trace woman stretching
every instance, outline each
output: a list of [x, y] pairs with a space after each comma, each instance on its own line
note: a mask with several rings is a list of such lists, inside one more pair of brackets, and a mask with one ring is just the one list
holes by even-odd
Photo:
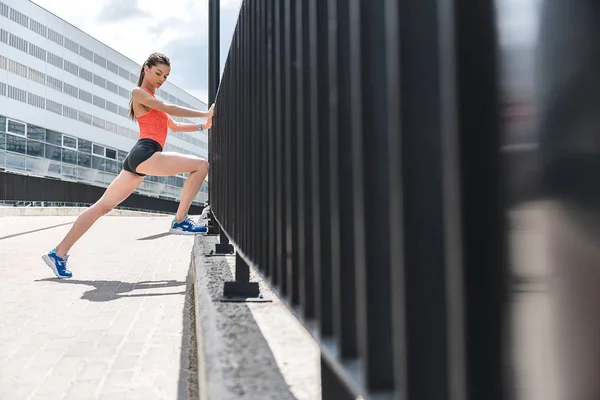
[[[137, 87], [133, 90], [130, 105], [130, 117], [138, 122], [140, 130], [139, 139], [123, 162], [123, 169], [97, 202], [80, 215], [64, 239], [52, 250], [41, 257], [58, 278], [69, 278], [73, 275], [67, 268], [68, 252], [78, 239], [101, 217], [125, 200], [141, 183], [145, 175], [168, 176], [184, 173], [190, 173], [184, 185], [178, 209], [169, 231], [176, 234], [194, 235], [207, 232], [207, 227], [198, 225], [188, 218], [187, 214], [192, 201], [199, 190], [208, 172], [209, 165], [206, 160], [194, 156], [162, 151], [167, 137], [168, 128], [176, 132], [185, 132], [202, 131], [211, 127], [214, 105], [206, 112], [199, 111], [164, 103], [155, 97], [155, 90], [165, 82], [170, 72], [170, 59], [161, 53], [152, 53], [142, 66]], [[175, 122], [170, 116], [207, 118], [206, 124], [183, 124]]]

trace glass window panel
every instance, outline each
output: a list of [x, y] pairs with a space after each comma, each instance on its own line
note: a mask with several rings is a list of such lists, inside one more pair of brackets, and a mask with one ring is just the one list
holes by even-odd
[[116, 174], [120, 171], [119, 170], [118, 162], [114, 160], [106, 160], [106, 170], [107, 172], [111, 172]]
[[106, 151], [106, 157], [111, 159], [115, 159], [117, 158], [117, 154], [116, 150], [111, 149], [107, 148]]
[[6, 149], [6, 134], [1, 132], [0, 133], [0, 149]]
[[92, 150], [92, 143], [89, 141], [81, 139], [78, 139], [78, 147], [79, 151], [91, 154]]
[[65, 149], [63, 149], [62, 152], [62, 161], [66, 163], [77, 165], [77, 151]]
[[27, 154], [33, 156], [40, 157], [44, 157], [44, 145], [43, 143], [30, 140], [27, 140]]
[[106, 159], [102, 157], [98, 157], [94, 156], [92, 160], [92, 168], [104, 171], [106, 170]]
[[117, 156], [118, 161], [123, 162], [126, 157], [127, 157], [128, 153], [123, 151], [120, 151], [119, 149]]
[[84, 167], [91, 168], [91, 163], [92, 155], [80, 152], [79, 151], [78, 158], [78, 165]]
[[32, 125], [28, 125], [27, 130], [27, 136], [28, 138], [37, 140], [44, 141], [46, 140], [46, 129], [36, 126]]
[[62, 145], [62, 134], [51, 130], [47, 130], [46, 133], [46, 142], [50, 144], [57, 145]]
[[4, 117], [0, 116], [0, 132], [5, 132], [6, 130], [6, 117]]
[[93, 152], [95, 155], [99, 155], [104, 156], [104, 148], [103, 146], [95, 145], [94, 143], [93, 148]]
[[14, 121], [9, 120], [8, 123], [8, 132], [10, 132], [21, 135], [25, 136], [25, 124]]
[[61, 148], [56, 146], [48, 145], [46, 143], [45, 148], [45, 153], [44, 157], [55, 161], [60, 161], [62, 160], [61, 153]]
[[63, 147], [74, 148], [72, 149], [77, 149], [77, 142], [76, 138], [71, 137], [64, 135], [63, 136]]
[[7, 135], [6, 146], [6, 150], [18, 153], [26, 154], [26, 142], [25, 138], [13, 135]]

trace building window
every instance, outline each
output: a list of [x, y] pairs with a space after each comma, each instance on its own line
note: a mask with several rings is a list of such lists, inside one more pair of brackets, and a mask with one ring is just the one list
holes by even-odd
[[107, 110], [116, 114], [118, 114], [118, 107], [116, 104], [109, 101], [107, 101], [106, 104], [106, 110]]
[[115, 173], [113, 174], [118, 174], [119, 172], [119, 165], [117, 161], [113, 160], [107, 160], [109, 159], [105, 160], [106, 170], [108, 172]]
[[94, 74], [93, 77], [93, 83], [100, 87], [105, 88], [106, 86], [106, 80], [103, 78], [99, 76]]
[[72, 108], [65, 105], [63, 107], [63, 116], [76, 120], [78, 120], [78, 112], [77, 110]]
[[112, 149], [106, 148], [106, 151], [105, 156], [108, 158], [112, 159], [116, 159], [117, 157], [117, 151]]
[[72, 74], [76, 76], [79, 76], [79, 68], [77, 65], [70, 62], [66, 60], [64, 60], [64, 64], [63, 69]]
[[124, 98], [129, 99], [129, 92], [125, 89], [119, 86], [119, 95]]
[[73, 97], [78, 98], [78, 88], [69, 84], [65, 82], [63, 86], [63, 91], [67, 94]]
[[10, 34], [9, 43], [9, 45], [20, 50], [24, 52], [28, 52], [28, 42], [25, 40], [13, 34]]
[[52, 30], [53, 29], [48, 29], [48, 39], [62, 46], [64, 45], [64, 39], [63, 35], [59, 34], [59, 33]]
[[63, 83], [62, 81], [56, 78], [47, 75], [46, 80], [46, 85], [51, 88], [58, 91], [63, 91], [63, 86], [62, 88]]
[[36, 126], [32, 125], [28, 125], [27, 128], [27, 136], [29, 139], [33, 139], [41, 141], [45, 141], [46, 139], [46, 130], [43, 128]]
[[44, 157], [44, 144], [42, 143], [30, 140], [27, 140], [27, 143], [26, 154], [42, 158]]
[[46, 82], [46, 75], [43, 73], [34, 69], [30, 68], [29, 67], [28, 74], [28, 79], [29, 79], [37, 83], [44, 85]]
[[93, 95], [90, 93], [81, 89], [79, 89], [79, 99], [89, 103], [92, 104], [93, 102]]
[[106, 89], [116, 94], [120, 93], [119, 92], [118, 89], [118, 85], [117, 85], [110, 81], [107, 81], [106, 84]]
[[63, 147], [71, 148], [73, 149], [77, 149], [77, 140], [76, 138], [65, 135], [63, 135], [63, 144], [62, 142]]
[[93, 154], [103, 156], [105, 155], [105, 149], [104, 147], [99, 145], [93, 144]]
[[5, 57], [0, 55], [0, 69], [2, 69], [6, 70], [8, 66], [8, 59]]
[[17, 11], [13, 8], [10, 11], [10, 19], [15, 22], [27, 28], [29, 28], [29, 17]]
[[9, 151], [24, 154], [26, 153], [26, 139], [22, 137], [11, 135], [7, 135], [6, 140], [6, 150]]
[[129, 80], [129, 71], [126, 70], [120, 67], [119, 68], [119, 75], [125, 79]]
[[106, 127], [105, 129], [110, 132], [117, 133], [118, 133], [118, 128], [117, 124], [112, 123], [108, 121], [106, 121]]
[[15, 122], [17, 121], [8, 120], [8, 126], [7, 130], [8, 132], [20, 135], [25, 136], [25, 129], [26, 125], [23, 123]]
[[79, 111], [78, 114], [78, 120], [81, 122], [91, 125], [92, 123], [92, 117], [91, 115], [81, 111]]
[[44, 25], [33, 19], [30, 19], [30, 29], [36, 33], [44, 37], [48, 36], [47, 35], [47, 29]]
[[79, 54], [79, 44], [67, 38], [65, 38], [65, 40], [64, 47], [73, 52], [77, 54]]
[[6, 134], [2, 132], [0, 132], [0, 149], [5, 150], [6, 148]]
[[77, 151], [65, 149], [62, 149], [62, 161], [70, 164], [77, 165]]
[[120, 115], [126, 118], [129, 116], [129, 110], [123, 107], [119, 106], [119, 115]]
[[80, 139], [78, 139], [78, 151], [86, 153], [91, 154], [92, 150], [92, 142], [86, 140]]
[[92, 155], [80, 152], [78, 154], [78, 165], [84, 167], [91, 168], [91, 163]]
[[0, 116], [0, 132], [6, 132], [6, 117]]
[[106, 68], [106, 64], [107, 60], [103, 57], [99, 55], [94, 53], [94, 63], [104, 68]]
[[93, 55], [94, 53], [90, 50], [80, 45], [79, 48], [79, 54], [83, 57], [93, 62]]
[[103, 171], [107, 170], [106, 169], [106, 161], [108, 160], [102, 157], [98, 157], [94, 156], [92, 159], [92, 168]]
[[44, 157], [51, 160], [58, 161], [62, 161], [62, 149], [59, 147], [46, 144], [45, 146], [45, 150]]
[[107, 69], [115, 74], [118, 74], [119, 68], [117, 65], [107, 60], [107, 65], [106, 67]]
[[124, 151], [120, 151], [119, 149], [117, 156], [117, 160], [120, 162], [123, 162], [126, 157], [127, 157], [128, 153]]
[[63, 58], [59, 57], [59, 56], [54, 54], [50, 52], [47, 52], [47, 62], [61, 69], [63, 69]]
[[40, 96], [36, 95], [32, 93], [28, 93], [28, 104], [38, 108], [45, 109], [46, 107], [46, 99]]
[[94, 95], [93, 98], [93, 104], [103, 109], [107, 108], [106, 107], [106, 101], [102, 98], [98, 96]]
[[15, 61], [9, 59], [8, 62], [8, 70], [13, 73], [18, 75], [24, 78], [27, 78], [27, 66], [26, 66]]
[[47, 110], [59, 115], [62, 115], [62, 104], [58, 103], [48, 99], [46, 103], [46, 108]]
[[8, 44], [8, 32], [4, 30], [0, 29], [0, 41], [2, 41], [4, 43]]
[[60, 146], [62, 143], [62, 135], [61, 133], [50, 130], [46, 130], [46, 141], [47, 143]]
[[100, 118], [94, 116], [92, 124], [96, 127], [101, 129], [105, 129], [105, 125], [106, 121]]
[[0, 3], [0, 15], [5, 16], [3, 17], [9, 18], [9, 6], [1, 2]]
[[31, 43], [29, 43], [29, 54], [43, 61], [47, 61], [47, 54], [46, 50], [39, 47]]
[[89, 71], [83, 68], [79, 68], [79, 76], [84, 79], [90, 82], [93, 82], [93, 74]]

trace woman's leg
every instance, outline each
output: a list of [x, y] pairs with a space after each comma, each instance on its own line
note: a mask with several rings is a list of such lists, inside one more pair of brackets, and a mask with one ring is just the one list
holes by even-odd
[[207, 161], [199, 157], [171, 152], [157, 152], [147, 160], [141, 163], [136, 169], [139, 173], [156, 176], [169, 176], [184, 173], [190, 173], [184, 185], [181, 200], [175, 218], [177, 222], [181, 222], [188, 213], [192, 201], [198, 192], [208, 172], [209, 165]]
[[80, 215], [66, 236], [56, 248], [56, 252], [59, 256], [64, 257], [75, 243], [99, 218], [107, 213], [127, 198], [139, 185], [142, 181], [143, 177], [127, 171], [122, 171], [106, 190], [102, 197], [93, 205]]

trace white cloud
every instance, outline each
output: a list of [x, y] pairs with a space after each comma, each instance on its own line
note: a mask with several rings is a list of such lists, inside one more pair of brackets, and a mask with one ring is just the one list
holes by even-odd
[[[122, 4], [117, 0], [98, 0], [89, 2], [80, 0], [32, 0], [36, 3], [141, 65], [150, 53], [159, 51], [169, 55], [169, 45], [176, 43], [187, 43], [192, 47], [207, 47], [208, 35], [208, 0], [170, 0], [166, 3], [162, 0], [126, 0]], [[186, 86], [186, 77], [178, 76], [175, 68], [171, 81], [206, 102], [207, 87]], [[191, 54], [187, 57], [180, 54], [177, 59], [171, 58], [173, 65], [194, 65], [200, 62], [208, 63], [208, 54]], [[221, 15], [236, 15], [241, 5], [242, 0], [221, 0]], [[233, 31], [235, 24], [235, 18], [221, 18], [222, 41], [229, 42], [231, 38], [229, 33]], [[230, 43], [226, 43], [227, 49]]]

